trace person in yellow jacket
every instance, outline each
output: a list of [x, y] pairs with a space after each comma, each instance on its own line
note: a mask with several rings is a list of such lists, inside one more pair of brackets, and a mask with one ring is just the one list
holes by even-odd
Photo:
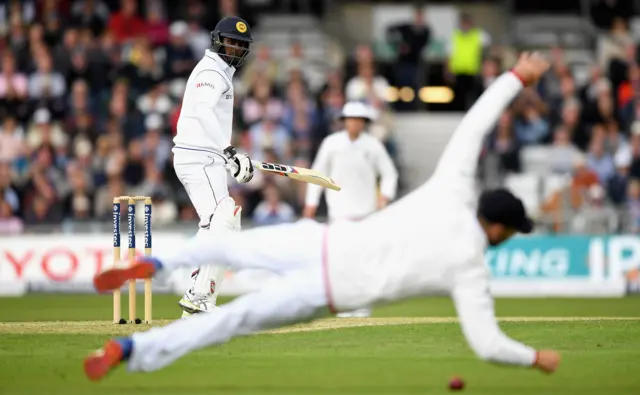
[[458, 111], [466, 111], [473, 103], [473, 99], [471, 94], [474, 90], [476, 77], [481, 71], [483, 49], [490, 44], [490, 36], [483, 30], [476, 27], [470, 15], [462, 13], [459, 26], [454, 32], [450, 40], [448, 67], [446, 69], [446, 78], [452, 86], [454, 90], [454, 97], [453, 104]]

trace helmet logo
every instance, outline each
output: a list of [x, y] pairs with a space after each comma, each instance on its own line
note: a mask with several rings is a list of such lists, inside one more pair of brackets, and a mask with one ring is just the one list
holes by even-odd
[[240, 21], [236, 23], [236, 27], [237, 31], [241, 33], [245, 33], [247, 31], [247, 27], [245, 23]]

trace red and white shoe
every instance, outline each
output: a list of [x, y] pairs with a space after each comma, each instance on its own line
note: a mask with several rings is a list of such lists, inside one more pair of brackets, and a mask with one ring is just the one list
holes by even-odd
[[102, 349], [100, 349], [86, 357], [84, 361], [84, 372], [88, 379], [92, 381], [99, 381], [120, 364], [123, 356], [122, 346], [117, 341], [109, 340]]
[[144, 279], [151, 278], [154, 274], [156, 270], [156, 265], [154, 265], [153, 261], [146, 258], [138, 258], [134, 264], [127, 267], [119, 268], [114, 268], [106, 270], [96, 275], [93, 280], [94, 287], [99, 292], [105, 292], [119, 289], [130, 280], [135, 279]]

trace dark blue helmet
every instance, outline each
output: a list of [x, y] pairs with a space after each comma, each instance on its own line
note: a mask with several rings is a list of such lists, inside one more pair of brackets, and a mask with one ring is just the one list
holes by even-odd
[[[250, 45], [253, 41], [249, 24], [244, 19], [234, 16], [230, 17], [226, 17], [219, 21], [211, 33], [211, 50], [219, 54], [222, 59], [231, 66], [238, 67], [242, 65], [250, 51]], [[236, 41], [232, 44], [224, 44], [224, 37]], [[233, 50], [227, 51], [227, 47]]]

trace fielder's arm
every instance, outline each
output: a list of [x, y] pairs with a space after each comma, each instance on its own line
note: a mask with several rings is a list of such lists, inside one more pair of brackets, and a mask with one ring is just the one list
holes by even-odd
[[467, 113], [454, 132], [441, 157], [432, 179], [439, 179], [445, 184], [472, 190], [479, 156], [482, 148], [484, 139], [505, 109], [522, 89], [523, 85], [520, 79], [511, 72], [506, 72], [495, 81], [483, 94]]
[[[483, 263], [479, 261], [478, 266], [464, 272], [465, 279], [460, 279], [452, 292], [452, 296], [458, 315], [462, 330], [469, 345], [479, 358], [496, 363], [525, 366], [534, 366], [536, 359], [536, 350], [511, 339], [504, 334], [499, 327], [495, 316], [493, 299], [489, 291], [489, 284]], [[484, 257], [480, 256], [479, 260], [483, 261]]]

